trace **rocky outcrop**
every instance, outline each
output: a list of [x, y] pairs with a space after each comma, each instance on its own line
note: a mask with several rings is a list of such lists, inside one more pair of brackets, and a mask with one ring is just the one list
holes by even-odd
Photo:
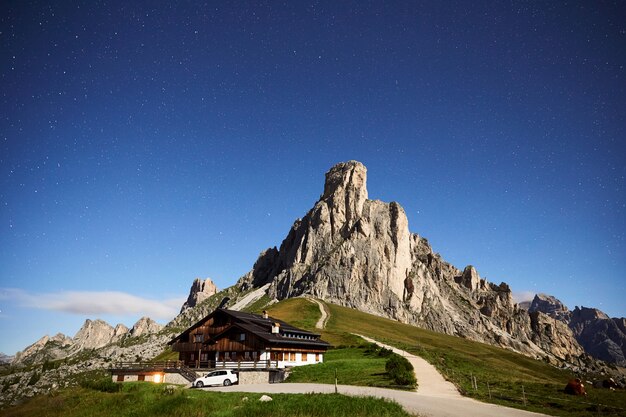
[[529, 312], [539, 311], [559, 320], [568, 321], [571, 315], [567, 307], [559, 300], [552, 296], [544, 294], [536, 294], [532, 301], [529, 308]]
[[87, 319], [81, 328], [76, 334], [73, 339], [73, 350], [79, 351], [79, 350], [99, 348], [108, 344], [112, 341], [115, 330], [111, 325], [100, 319], [94, 320]]
[[211, 279], [201, 280], [200, 278], [196, 278], [192, 284], [187, 301], [183, 305], [181, 308], [181, 313], [187, 309], [192, 308], [201, 303], [205, 300], [218, 292], [218, 290], [216, 286]]
[[536, 294], [529, 309], [531, 314], [541, 312], [555, 320], [555, 325], [568, 327], [571, 331], [573, 336], [587, 353], [596, 358], [622, 366], [626, 366], [626, 318], [611, 318], [603, 312], [595, 308], [577, 307], [571, 311], [559, 300], [552, 296], [543, 294]]
[[431, 247], [426, 239], [409, 231], [408, 220], [403, 208], [396, 202], [387, 203], [368, 199], [366, 168], [358, 161], [336, 164], [326, 173], [323, 193], [312, 209], [301, 219], [297, 219], [279, 248], [271, 248], [262, 253], [251, 271], [239, 280], [238, 286], [245, 291], [269, 284], [267, 291], [271, 298], [282, 299], [306, 294], [338, 304], [435, 330], [509, 348], [534, 357], [549, 358], [554, 362], [576, 361], [583, 351], [568, 328], [550, 323], [541, 314], [531, 318], [527, 310], [519, 308], [513, 301], [510, 288], [504, 283], [497, 285], [482, 279], [474, 266], [468, 266], [462, 271], [444, 261]]
[[112, 341], [115, 341], [119, 340], [128, 334], [130, 330], [124, 325], [120, 323], [121, 324], [117, 324], [114, 330], [112, 338]]
[[595, 357], [608, 362], [612, 362], [622, 366], [626, 366], [626, 343], [625, 318], [611, 318], [601, 311], [596, 309], [583, 307], [576, 307], [571, 313], [569, 325], [578, 341], [588, 353]]
[[72, 339], [61, 333], [59, 333], [54, 336], [50, 337], [46, 335], [34, 343], [25, 348], [24, 350], [16, 353], [12, 361], [12, 364], [25, 364], [42, 362], [46, 360], [54, 360], [68, 356], [68, 350], [73, 344]]
[[148, 334], [157, 333], [163, 329], [163, 325], [162, 325], [147, 317], [143, 317], [137, 321], [130, 331], [131, 337], [136, 337]]

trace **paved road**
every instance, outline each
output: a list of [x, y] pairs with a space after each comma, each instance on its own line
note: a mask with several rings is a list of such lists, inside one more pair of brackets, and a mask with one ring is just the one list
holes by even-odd
[[[537, 417], [545, 415], [479, 402], [465, 397], [453, 398], [409, 391], [400, 391], [381, 388], [338, 385], [338, 393], [353, 396], [370, 396], [392, 400], [398, 403], [409, 412], [423, 416], [444, 417]], [[334, 386], [327, 384], [283, 383], [279, 384], [237, 385], [227, 387], [208, 388], [209, 390], [225, 392], [236, 392], [265, 393], [270, 395], [274, 393], [334, 393]]]

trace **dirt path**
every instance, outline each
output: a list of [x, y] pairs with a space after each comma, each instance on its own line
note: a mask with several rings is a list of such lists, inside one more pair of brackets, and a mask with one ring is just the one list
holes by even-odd
[[316, 328], [319, 329], [324, 329], [326, 325], [329, 315], [323, 303], [316, 299], [308, 297], [304, 297], [308, 300], [318, 305], [321, 314], [320, 318], [316, 324]]
[[414, 368], [416, 378], [418, 382], [417, 392], [423, 394], [433, 396], [453, 398], [463, 398], [454, 385], [444, 379], [437, 369], [422, 358], [411, 354], [407, 352], [379, 342], [373, 339], [360, 335], [356, 335], [367, 341], [389, 349], [398, 354], [407, 358]]

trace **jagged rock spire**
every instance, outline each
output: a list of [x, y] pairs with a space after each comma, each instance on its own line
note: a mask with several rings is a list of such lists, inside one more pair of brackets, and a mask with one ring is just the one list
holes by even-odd
[[213, 295], [217, 293], [218, 290], [216, 286], [210, 278], [203, 280], [197, 277], [192, 284], [187, 301], [185, 302], [181, 308], [181, 313], [185, 310], [193, 307], [200, 303], [204, 300]]
[[324, 190], [321, 200], [327, 203], [330, 213], [331, 225], [333, 234], [340, 233], [344, 233], [352, 227], [357, 220], [361, 217], [364, 204], [368, 197], [366, 184], [367, 178], [367, 170], [363, 164], [357, 161], [351, 161], [340, 163], [332, 167], [326, 174]]

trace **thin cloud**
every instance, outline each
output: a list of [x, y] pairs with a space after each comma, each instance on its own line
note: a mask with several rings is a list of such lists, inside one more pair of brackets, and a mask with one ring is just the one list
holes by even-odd
[[66, 291], [51, 293], [42, 293], [38, 294], [30, 293], [20, 289], [1, 289], [0, 294], [0, 300], [7, 300], [12, 299], [22, 306], [47, 310], [59, 311], [79, 315], [97, 315], [101, 314], [122, 315], [144, 315], [156, 319], [170, 320], [176, 316], [185, 298], [181, 297], [162, 300], [149, 299], [118, 291]]
[[536, 294], [536, 292], [530, 291], [513, 291], [512, 294], [513, 300], [517, 303], [528, 301], [532, 301], [534, 297]]

